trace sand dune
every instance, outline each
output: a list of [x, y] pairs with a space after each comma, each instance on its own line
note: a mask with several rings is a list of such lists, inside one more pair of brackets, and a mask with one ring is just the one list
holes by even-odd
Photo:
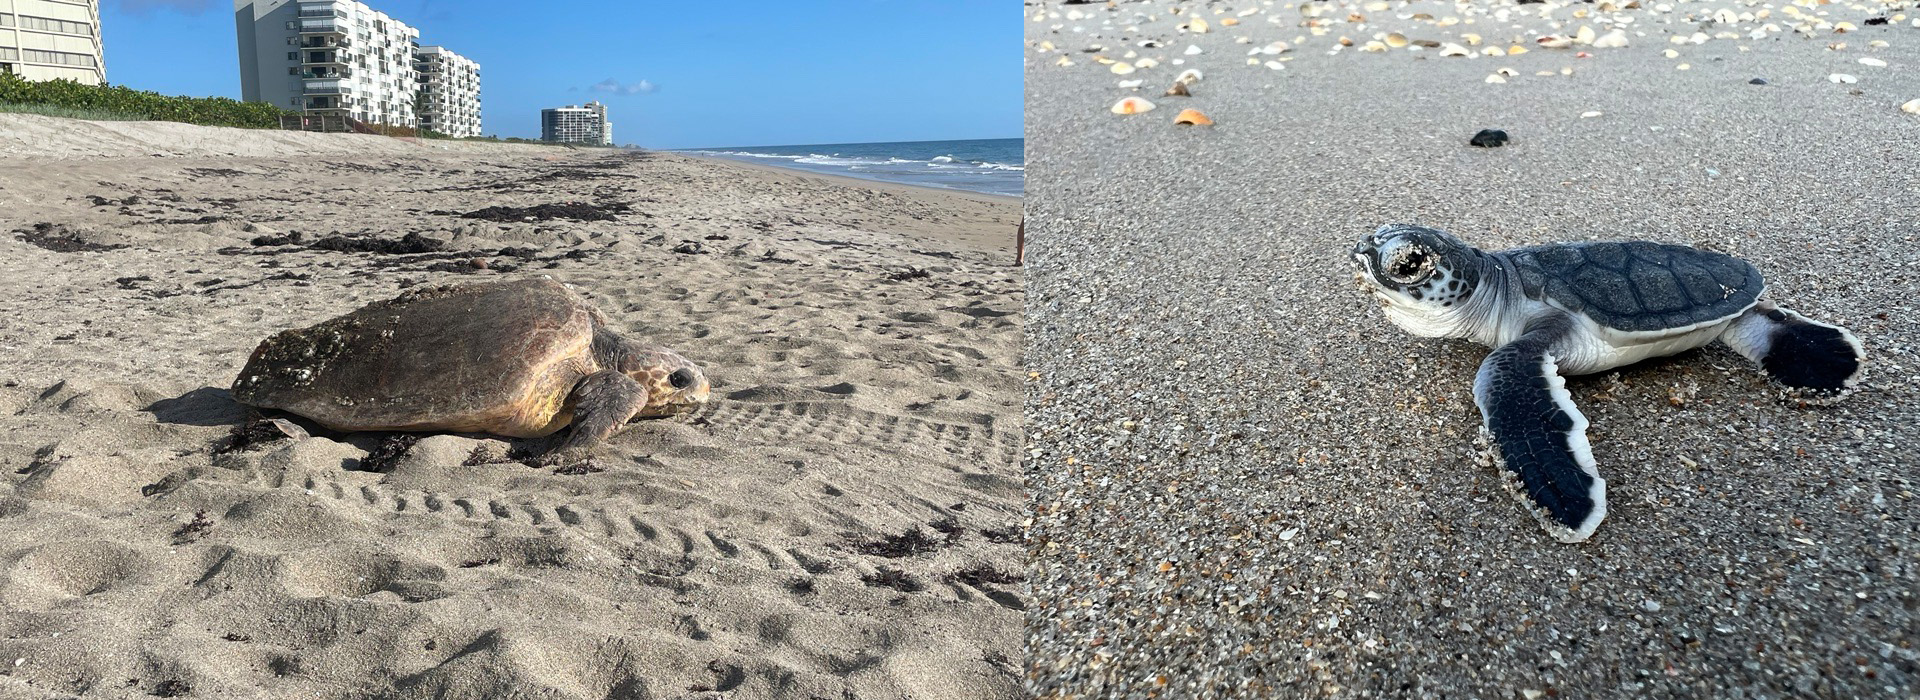
[[[1019, 521], [1025, 501], [1017, 470], [1021, 281], [1006, 249], [1017, 201], [840, 180], [667, 155], [223, 130], [145, 123], [103, 124], [0, 114], [0, 318], [0, 647], [0, 696], [680, 698], [1001, 697], [1018, 695], [1021, 617]], [[513, 459], [514, 442], [472, 435], [325, 434], [236, 446], [232, 431], [248, 417], [225, 390], [255, 344], [273, 332], [330, 318], [414, 285], [540, 274], [574, 285], [631, 336], [664, 343], [703, 365], [715, 383], [715, 403], [699, 415], [634, 423], [585, 468], [534, 468]], [[465, 219], [461, 212], [569, 203], [574, 205]]]

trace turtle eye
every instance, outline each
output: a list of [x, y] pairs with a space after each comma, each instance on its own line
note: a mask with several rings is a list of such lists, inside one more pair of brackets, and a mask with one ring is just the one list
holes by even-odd
[[1414, 283], [1425, 277], [1433, 267], [1431, 257], [1425, 250], [1416, 246], [1410, 246], [1396, 252], [1386, 271], [1389, 277], [1400, 283]]
[[689, 368], [682, 368], [675, 371], [669, 375], [668, 380], [672, 387], [676, 389], [685, 389], [693, 386], [696, 382], [696, 376], [694, 371]]

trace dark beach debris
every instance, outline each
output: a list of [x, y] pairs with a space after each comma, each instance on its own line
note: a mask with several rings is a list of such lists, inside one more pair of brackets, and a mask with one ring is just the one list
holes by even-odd
[[183, 525], [172, 533], [173, 544], [177, 546], [188, 544], [198, 541], [213, 527], [214, 522], [204, 509], [196, 512], [191, 521]]
[[1021, 582], [1025, 580], [1024, 576], [1018, 574], [1001, 571], [988, 564], [980, 564], [947, 574], [942, 579], [950, 583], [960, 583], [980, 588], [983, 584], [1011, 584]]
[[1753, 85], [1767, 85], [1768, 81], [1763, 78], [1756, 77], [1747, 82]]
[[115, 284], [124, 289], [133, 289], [137, 287], [140, 282], [149, 282], [153, 279], [149, 276], [141, 275], [139, 276], [121, 277], [114, 280]]
[[526, 207], [494, 206], [463, 213], [440, 210], [427, 212], [436, 215], [448, 215], [497, 222], [543, 221], [557, 219], [565, 219], [581, 221], [615, 221], [618, 215], [633, 213], [629, 204], [615, 202], [596, 204], [576, 201], [535, 205]]
[[981, 536], [991, 542], [1004, 544], [1011, 543], [1020, 543], [1024, 540], [1021, 528], [1017, 525], [1009, 525], [1004, 527], [995, 529], [985, 529], [980, 531]]
[[148, 694], [157, 697], [177, 697], [191, 695], [194, 689], [188, 682], [177, 679], [168, 679], [157, 684]]
[[224, 168], [189, 168], [184, 171], [190, 175], [196, 177], [234, 177], [243, 176], [249, 174], [242, 171]]
[[35, 223], [31, 229], [19, 229], [15, 231], [18, 239], [46, 250], [65, 253], [82, 252], [97, 252], [128, 248], [126, 244], [104, 244], [91, 240], [93, 236], [65, 225], [46, 222]]
[[796, 577], [786, 581], [786, 588], [792, 593], [799, 595], [807, 595], [816, 592], [816, 587], [813, 578], [809, 577]]
[[1505, 131], [1496, 129], [1483, 129], [1475, 134], [1470, 140], [1470, 145], [1475, 147], [1490, 148], [1502, 147], [1508, 142], [1509, 136]]
[[344, 235], [337, 234], [311, 241], [303, 234], [298, 231], [276, 236], [256, 236], [248, 242], [255, 247], [299, 246], [311, 249], [341, 252], [367, 252], [392, 255], [403, 254], [419, 254], [443, 251], [446, 244], [441, 240], [427, 237], [417, 232], [410, 232], [398, 239], [382, 238], [368, 234]]
[[1865, 19], [1863, 23], [1866, 25], [1884, 25], [1889, 23], [1889, 18], [1885, 16], [1877, 16]]
[[165, 219], [155, 220], [149, 223], [172, 225], [200, 225], [231, 221], [233, 217], [218, 215], [205, 215], [200, 217], [191, 219]]
[[215, 450], [216, 455], [237, 451], [248, 451], [263, 445], [284, 440], [300, 440], [310, 437], [306, 430], [286, 419], [257, 417], [234, 426], [230, 434]]
[[605, 468], [597, 465], [589, 461], [557, 468], [554, 472], [557, 475], [575, 476], [595, 473], [606, 472]]
[[396, 433], [388, 436], [366, 457], [360, 461], [358, 471], [389, 473], [415, 444], [422, 440], [420, 435], [406, 433]]
[[917, 267], [909, 267], [905, 270], [893, 272], [886, 275], [885, 278], [892, 281], [905, 281], [915, 279], [925, 279], [931, 277], [931, 273], [925, 269]]
[[488, 557], [467, 560], [458, 565], [461, 568], [475, 568], [479, 567], [499, 564], [502, 560], [498, 557]]
[[462, 465], [467, 467], [480, 466], [493, 463], [499, 459], [488, 445], [482, 444], [473, 449], [462, 463]]
[[956, 543], [965, 530], [956, 519], [950, 517], [930, 522], [929, 526], [945, 536], [946, 543], [950, 545]]
[[332, 236], [315, 241], [309, 248], [345, 252], [369, 252], [381, 254], [416, 254], [442, 251], [445, 246], [444, 241], [426, 237], [416, 232], [411, 232], [396, 240], [371, 237]]
[[685, 240], [672, 249], [673, 252], [683, 254], [702, 254], [706, 252], [705, 245], [698, 241]]
[[851, 543], [856, 551], [863, 554], [888, 558], [899, 558], [936, 551], [944, 542], [931, 538], [920, 526], [915, 526], [900, 534], [868, 540], [855, 540]]
[[862, 576], [862, 582], [869, 586], [890, 588], [907, 593], [914, 593], [924, 590], [924, 585], [909, 574], [903, 571], [883, 566], [877, 569], [876, 573]]
[[235, 642], [247, 642], [251, 641], [251, 637], [243, 634], [229, 632], [221, 637], [223, 640]]

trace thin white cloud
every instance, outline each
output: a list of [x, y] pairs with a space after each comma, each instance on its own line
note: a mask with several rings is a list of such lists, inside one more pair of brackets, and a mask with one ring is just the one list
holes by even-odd
[[622, 95], [631, 95], [651, 93], [657, 91], [657, 86], [649, 80], [641, 80], [634, 83], [624, 84], [612, 77], [587, 87], [588, 91]]

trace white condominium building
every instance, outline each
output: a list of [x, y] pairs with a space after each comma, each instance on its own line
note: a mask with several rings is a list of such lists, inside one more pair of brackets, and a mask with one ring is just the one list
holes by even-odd
[[406, 127], [417, 127], [415, 104], [418, 83], [413, 62], [419, 30], [353, 0], [235, 0], [243, 100], [271, 103], [287, 109], [322, 115], [342, 115], [365, 122]]
[[596, 101], [582, 106], [569, 105], [565, 107], [542, 109], [542, 140], [563, 143], [584, 143], [598, 145], [612, 145], [612, 125], [608, 118], [605, 105]]
[[482, 135], [479, 64], [441, 46], [423, 46], [415, 55], [415, 69], [419, 77], [419, 98], [416, 104], [420, 128], [455, 137], [474, 137]]
[[0, 0], [0, 71], [20, 76], [33, 81], [67, 79], [90, 85], [105, 84], [104, 65], [97, 0]]

